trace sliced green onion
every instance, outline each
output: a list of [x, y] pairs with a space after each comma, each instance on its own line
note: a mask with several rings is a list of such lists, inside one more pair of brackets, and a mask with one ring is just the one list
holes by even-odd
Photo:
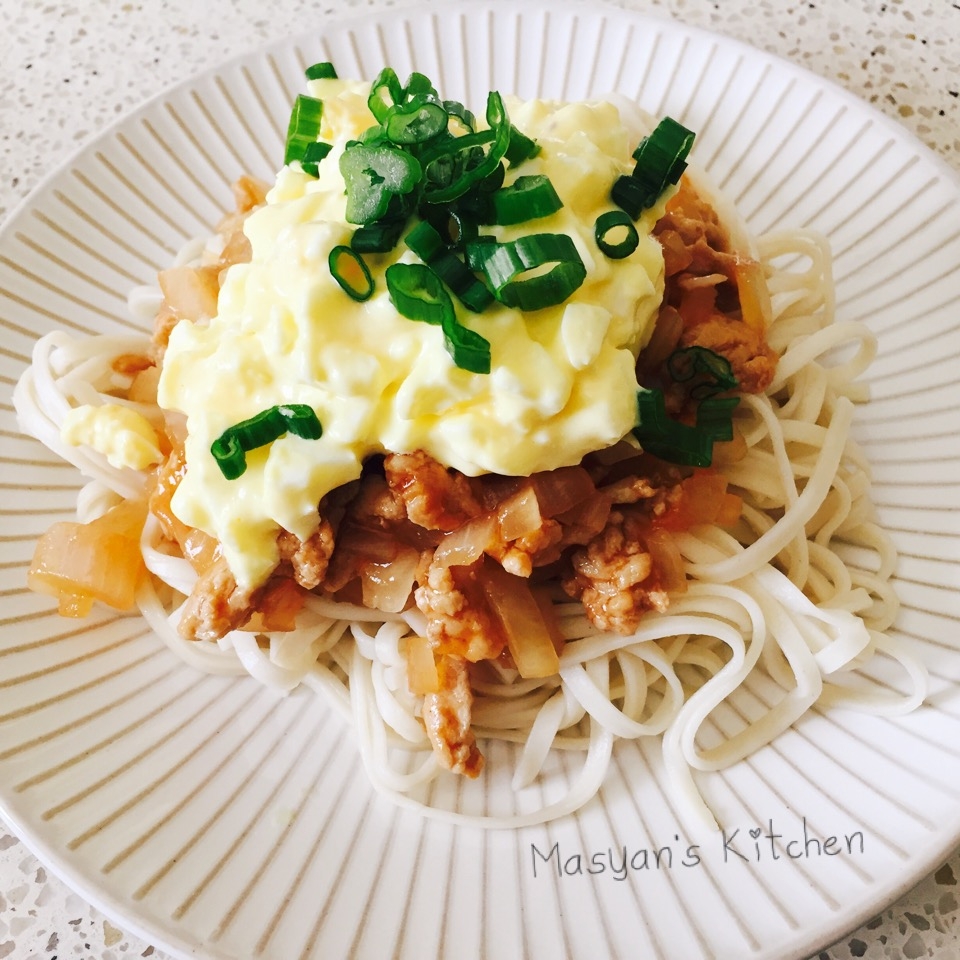
[[[470, 186], [468, 190], [449, 204], [437, 205], [440, 210], [447, 211], [457, 219], [460, 229], [461, 245], [478, 234], [478, 225], [494, 223], [493, 207], [491, 198], [502, 186], [505, 178], [506, 168], [502, 162], [494, 167], [493, 171]], [[430, 215], [431, 204], [423, 204], [424, 216], [436, 224], [436, 219]]]
[[288, 432], [306, 439], [319, 439], [322, 435], [322, 426], [313, 408], [305, 404], [286, 404], [271, 407], [226, 429], [212, 444], [210, 450], [225, 478], [233, 481], [246, 471], [246, 453], [271, 443]]
[[445, 347], [457, 367], [476, 374], [489, 374], [491, 367], [491, 353], [489, 341], [474, 331], [460, 324], [454, 322], [443, 326]]
[[[586, 269], [572, 239], [567, 234], [531, 234], [506, 243], [470, 242], [466, 247], [470, 267], [483, 273], [498, 300], [506, 305], [528, 311], [536, 310], [562, 303], [584, 282]], [[549, 271], [522, 279], [524, 274], [551, 263], [555, 265]]]
[[511, 125], [510, 142], [504, 157], [510, 166], [515, 166], [537, 155], [541, 148], [536, 142]]
[[360, 254], [347, 245], [338, 245], [331, 250], [327, 260], [331, 275], [340, 287], [355, 301], [361, 302], [370, 298], [375, 288], [375, 283], [366, 264]]
[[389, 108], [382, 123], [385, 135], [391, 142], [402, 145], [421, 144], [436, 137], [440, 133], [446, 131], [448, 123], [448, 116], [444, 108], [440, 103], [418, 96], [408, 103], [393, 106]]
[[476, 120], [474, 114], [461, 103], [457, 101], [447, 100], [442, 102], [449, 118], [455, 121], [465, 130], [472, 133], [476, 131]]
[[660, 390], [642, 389], [638, 394], [639, 423], [633, 432], [643, 448], [654, 455], [666, 460], [684, 465], [708, 466], [712, 463], [713, 442], [732, 440], [734, 435], [732, 415], [740, 400], [737, 396], [719, 397], [714, 394], [736, 388], [738, 383], [728, 359], [701, 346], [677, 349], [667, 360], [667, 370], [676, 382], [694, 384], [688, 393], [692, 399], [699, 399], [694, 426], [670, 419], [665, 411], [663, 395]]
[[474, 312], [481, 312], [491, 305], [494, 299], [489, 290], [448, 247], [440, 233], [428, 221], [422, 221], [410, 231], [405, 240], [407, 246], [434, 271], [465, 307]]
[[330, 152], [332, 148], [332, 144], [322, 141], [316, 141], [306, 145], [301, 160], [301, 165], [304, 171], [314, 177], [318, 177], [318, 165]]
[[421, 157], [424, 169], [423, 197], [426, 203], [446, 203], [458, 198], [477, 182], [492, 172], [492, 168], [479, 176], [469, 176], [484, 160], [484, 147], [494, 142], [495, 132], [489, 129], [456, 137], [438, 137], [424, 152]]
[[273, 406], [233, 426], [231, 430], [243, 449], [248, 451], [267, 444], [280, 437], [286, 430], [286, 420], [280, 412], [278, 406]]
[[338, 79], [338, 74], [333, 64], [329, 62], [319, 62], [310, 66], [306, 69], [305, 74], [307, 80], [328, 79]]
[[685, 383], [699, 377], [700, 381], [690, 391], [690, 395], [693, 399], [702, 400], [724, 391], [735, 389], [739, 385], [730, 363], [725, 357], [704, 347], [693, 346], [676, 350], [667, 358], [666, 365], [670, 375], [677, 383]]
[[634, 176], [647, 180], [653, 185], [662, 183], [661, 192], [667, 184], [676, 184], [687, 166], [686, 159], [695, 141], [695, 134], [668, 115], [660, 121], [652, 134], [642, 140], [633, 153], [633, 157], [636, 162]]
[[395, 71], [389, 67], [384, 67], [371, 84], [370, 93], [368, 97], [368, 108], [378, 122], [382, 123], [390, 106], [401, 103], [403, 95], [403, 91]]
[[687, 165], [686, 160], [695, 138], [695, 134], [670, 117], [664, 117], [650, 135], [642, 140], [633, 153], [636, 162], [632, 175], [618, 178], [611, 192], [611, 198], [635, 220], [644, 210], [654, 206], [665, 190], [678, 182]]
[[707, 467], [712, 463], [713, 439], [711, 433], [672, 419], [666, 414], [663, 393], [658, 389], [641, 388], [637, 396], [639, 422], [632, 432], [644, 450], [664, 460], [681, 465]]
[[302, 160], [305, 150], [319, 137], [323, 106], [322, 101], [302, 94], [297, 96], [290, 117], [285, 145], [284, 164]]
[[512, 225], [548, 216], [563, 208], [563, 203], [548, 177], [539, 174], [518, 177], [514, 183], [498, 190], [491, 195], [493, 223], [500, 225]]
[[358, 253], [386, 253], [394, 249], [406, 226], [404, 218], [394, 220], [383, 220], [360, 226], [354, 232], [350, 241], [351, 248]]
[[285, 421], [287, 431], [304, 439], [319, 439], [322, 435], [322, 426], [313, 408], [306, 404], [283, 404], [275, 408]]
[[490, 372], [491, 360], [489, 342], [473, 331], [457, 323], [453, 303], [438, 275], [426, 264], [396, 263], [387, 268], [385, 278], [391, 300], [400, 314], [409, 319], [441, 326], [446, 349], [457, 366], [470, 372], [485, 374]]
[[638, 424], [632, 432], [644, 450], [662, 459], [682, 465], [704, 467], [711, 466], [714, 442], [732, 440], [733, 434], [732, 414], [739, 401], [739, 397], [713, 398], [702, 401], [698, 407], [695, 427], [682, 423], [669, 417], [666, 413], [663, 394], [659, 389], [641, 388], [637, 395], [638, 413]]
[[225, 478], [229, 480], [234, 480], [241, 476], [246, 470], [246, 463], [245, 452], [238, 439], [230, 428], [215, 440], [211, 446], [210, 451]]
[[731, 441], [734, 435], [732, 416], [733, 411], [739, 405], [740, 397], [732, 397], [711, 397], [701, 401], [697, 408], [696, 425], [698, 430], [708, 434], [712, 441]]
[[458, 209], [451, 209], [449, 216], [447, 233], [451, 245], [461, 251], [467, 242], [479, 235], [479, 226], [475, 219], [469, 216], [467, 211], [462, 211]]
[[479, 232], [479, 225], [469, 205], [463, 205], [459, 202], [454, 206], [442, 206], [424, 205], [425, 218], [435, 227], [448, 247], [462, 250], [467, 242], [477, 237]]
[[611, 190], [610, 198], [634, 220], [638, 219], [644, 210], [655, 204], [659, 194], [653, 195], [644, 184], [630, 175], [621, 175], [615, 182]]
[[[499, 92], [491, 91], [487, 98], [486, 117], [490, 130], [451, 138], [428, 158], [424, 156], [424, 169], [427, 177], [423, 192], [423, 199], [430, 203], [446, 203], [461, 196], [474, 185], [490, 175], [501, 162], [510, 144], [511, 126]], [[473, 148], [490, 144], [486, 152], [474, 153]]]
[[403, 101], [409, 101], [419, 97], [427, 97], [437, 101], [438, 97], [437, 92], [429, 78], [423, 74], [418, 72], [413, 72], [408, 78], [400, 96]]
[[425, 264], [396, 263], [389, 266], [384, 274], [390, 298], [399, 313], [408, 319], [438, 325], [448, 324], [455, 318], [453, 304], [439, 277]]
[[[487, 194], [491, 195], [502, 187], [505, 179], [506, 167], [501, 163], [495, 166], [492, 171], [473, 185], [472, 190], [480, 195]], [[462, 198], [457, 202], [462, 202]]]
[[318, 140], [307, 144], [303, 153], [303, 160], [315, 163], [322, 161], [328, 155], [332, 149], [332, 144], [327, 142]]
[[447, 250], [447, 245], [439, 232], [430, 222], [420, 221], [408, 234], [405, 239], [405, 243], [424, 263], [429, 264]]
[[493, 303], [495, 298], [488, 288], [476, 277], [458, 256], [451, 251], [446, 251], [429, 262], [430, 266], [466, 308], [475, 313], [483, 312]]
[[422, 168], [416, 157], [392, 145], [383, 143], [367, 144], [355, 142], [347, 146], [340, 158], [340, 171], [344, 178], [347, 190], [346, 220], [355, 224], [366, 224], [379, 220], [387, 214], [391, 198], [396, 195], [408, 194], [416, 188], [422, 174]]
[[[596, 220], [594, 234], [596, 243], [599, 249], [610, 259], [623, 259], [631, 255], [637, 248], [639, 244], [639, 234], [629, 215], [622, 209], [601, 214]], [[626, 234], [623, 239], [618, 242], [611, 242], [607, 239], [610, 232], [618, 229], [625, 230]]]

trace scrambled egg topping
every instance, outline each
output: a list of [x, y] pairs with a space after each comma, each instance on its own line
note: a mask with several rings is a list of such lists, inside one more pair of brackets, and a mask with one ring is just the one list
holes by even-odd
[[72, 445], [86, 445], [103, 454], [111, 466], [119, 469], [127, 467], [137, 470], [144, 470], [162, 461], [163, 457], [156, 432], [148, 420], [136, 411], [122, 405], [108, 403], [100, 405], [81, 405], [67, 412], [61, 428], [61, 439]]
[[[638, 221], [640, 247], [625, 260], [609, 260], [595, 246], [594, 221], [612, 207], [608, 193], [616, 177], [633, 169], [631, 153], [643, 131], [627, 130], [613, 104], [505, 100], [512, 124], [539, 143], [540, 154], [507, 171], [507, 184], [520, 175], [546, 174], [565, 205], [548, 217], [515, 226], [482, 228], [505, 241], [532, 232], [568, 233], [587, 268], [586, 280], [564, 303], [527, 313], [497, 304], [476, 315], [457, 306], [458, 320], [491, 342], [491, 373], [477, 375], [454, 366], [439, 327], [403, 318], [391, 303], [382, 274], [392, 261], [419, 262], [401, 241], [390, 254], [365, 256], [377, 285], [373, 298], [359, 304], [348, 297], [331, 276], [326, 258], [334, 245], [347, 244], [355, 227], [345, 221], [344, 183], [337, 163], [346, 143], [375, 122], [366, 107], [368, 86], [339, 80], [311, 81], [310, 94], [325, 101], [321, 137], [335, 145], [314, 179], [294, 164], [281, 170], [264, 206], [247, 218], [245, 231], [252, 245], [252, 262], [231, 266], [221, 290], [218, 315], [208, 322], [181, 321], [171, 334], [159, 386], [159, 403], [187, 414], [187, 472], [171, 503], [180, 520], [218, 537], [233, 574], [243, 586], [262, 582], [278, 561], [276, 537], [281, 526], [305, 540], [318, 526], [318, 501], [331, 490], [358, 477], [364, 460], [375, 453], [421, 450], [465, 474], [523, 475], [579, 462], [586, 453], [617, 443], [636, 424], [636, 355], [650, 335], [663, 290], [663, 257], [651, 232], [667, 196]], [[236, 480], [225, 480], [209, 449], [224, 429], [275, 404], [304, 403], [315, 409], [324, 429], [319, 441], [287, 435], [247, 455], [247, 471]]]

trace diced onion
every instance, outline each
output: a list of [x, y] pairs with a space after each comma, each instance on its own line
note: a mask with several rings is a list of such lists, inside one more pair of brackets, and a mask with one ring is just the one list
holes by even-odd
[[758, 261], [750, 259], [740, 259], [736, 262], [735, 273], [743, 321], [755, 331], [762, 333], [769, 327], [773, 315], [772, 306], [763, 266]]
[[219, 292], [219, 267], [200, 267], [180, 266], [161, 271], [158, 275], [159, 284], [164, 296], [165, 305], [177, 318], [195, 320], [213, 318], [217, 313], [217, 304]]
[[566, 529], [565, 536], [569, 538], [575, 534], [576, 540], [571, 539], [567, 542], [584, 543], [593, 536], [600, 533], [606, 524], [611, 508], [611, 501], [608, 495], [599, 491], [570, 510], [557, 516]]
[[472, 519], [445, 536], [435, 551], [434, 560], [440, 567], [461, 566], [469, 566], [481, 557], [486, 549], [493, 541], [496, 530], [497, 518], [492, 514], [486, 514]]
[[675, 230], [670, 229], [661, 231], [657, 238], [663, 249], [665, 268], [665, 275], [669, 277], [682, 272], [690, 266], [693, 260], [693, 251]]
[[365, 563], [361, 568], [361, 578], [363, 602], [366, 607], [389, 613], [399, 613], [404, 609], [411, 593], [419, 560], [418, 552], [410, 547], [400, 551], [396, 558], [391, 562], [383, 564], [377, 563]]
[[653, 529], [644, 535], [644, 541], [653, 563], [661, 588], [670, 593], [682, 593], [686, 591], [687, 583], [682, 556], [674, 537], [667, 531], [660, 529]]
[[502, 625], [510, 652], [520, 676], [526, 679], [551, 677], [559, 672], [559, 659], [551, 634], [540, 607], [527, 581], [506, 571], [495, 562], [488, 562], [481, 572], [481, 580], [485, 594]]
[[543, 516], [552, 517], [565, 513], [595, 493], [596, 487], [586, 470], [579, 466], [570, 466], [536, 474], [531, 478]]
[[265, 203], [266, 196], [271, 184], [245, 174], [232, 183], [231, 188], [237, 212], [247, 212]]
[[432, 647], [427, 639], [418, 635], [412, 635], [405, 638], [403, 642], [403, 649], [407, 663], [407, 673], [408, 685], [411, 693], [418, 696], [439, 692], [439, 677]]
[[134, 605], [137, 586], [145, 570], [139, 542], [147, 506], [141, 502], [125, 501], [96, 520], [87, 523], [57, 522], [39, 538], [27, 577], [27, 585], [31, 590], [58, 598], [63, 616], [87, 616], [95, 599], [118, 610], [131, 610]]
[[748, 451], [746, 440], [743, 434], [735, 430], [733, 439], [729, 441], [719, 441], [714, 443], [712, 466], [720, 467], [740, 462], [746, 455]]
[[133, 402], [149, 404], [157, 404], [157, 389], [160, 373], [160, 366], [152, 365], [137, 373], [127, 393], [127, 399]]
[[683, 290], [678, 309], [686, 328], [692, 328], [710, 319], [714, 312], [716, 299], [716, 287], [712, 285]]
[[715, 287], [722, 283], [726, 282], [727, 278], [725, 274], [721, 273], [714, 273], [712, 274], [684, 277], [678, 281], [678, 286], [684, 290], [691, 290], [699, 288]]
[[289, 632], [296, 629], [296, 619], [305, 601], [305, 592], [293, 579], [283, 578], [270, 583], [259, 603], [258, 608], [246, 625], [242, 629], [248, 632]]
[[497, 514], [502, 538], [508, 542], [528, 535], [540, 528], [543, 522], [536, 493], [531, 485], [525, 485], [500, 504]]
[[720, 502], [715, 516], [713, 521], [717, 526], [729, 527], [736, 523], [740, 518], [742, 511], [742, 498], [738, 495], [727, 492], [723, 496]]
[[399, 544], [393, 535], [384, 530], [352, 524], [343, 533], [338, 543], [338, 547], [344, 555], [344, 559], [351, 557], [363, 562], [387, 564], [396, 558], [399, 548]]
[[252, 255], [252, 247], [240, 224], [234, 231], [230, 233], [220, 252], [218, 259], [218, 266], [225, 268], [237, 263], [249, 262]]
[[664, 305], [660, 310], [650, 339], [640, 355], [640, 362], [644, 368], [651, 369], [658, 367], [671, 355], [678, 346], [683, 329], [683, 321], [677, 310], [672, 306]]
[[718, 513], [725, 504], [727, 481], [722, 475], [710, 470], [697, 470], [681, 483], [681, 494], [677, 503], [654, 521], [656, 526], [665, 530], [683, 531], [700, 524], [713, 524], [717, 522]]

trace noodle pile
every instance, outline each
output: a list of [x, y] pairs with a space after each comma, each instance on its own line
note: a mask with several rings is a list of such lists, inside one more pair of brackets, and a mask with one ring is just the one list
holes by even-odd
[[[586, 757], [565, 795], [525, 814], [482, 818], [423, 804], [424, 787], [442, 775], [418, 714], [421, 701], [408, 690], [403, 638], [426, 633], [425, 617], [414, 607], [394, 616], [310, 594], [293, 631], [266, 635], [238, 629], [217, 642], [184, 640], [177, 632], [178, 614], [198, 575], [186, 558], [171, 554], [155, 518], [149, 513], [140, 545], [150, 574], [137, 593], [139, 612], [180, 659], [207, 673], [250, 676], [283, 693], [302, 685], [323, 696], [355, 730], [366, 770], [377, 790], [399, 803], [448, 820], [498, 827], [522, 827], [566, 815], [583, 805], [601, 788], [616, 739], [658, 738], [678, 806], [705, 824], [714, 821], [696, 786], [694, 772], [724, 769], [770, 742], [813, 707], [843, 706], [890, 716], [918, 707], [926, 691], [925, 671], [911, 651], [885, 633], [897, 614], [897, 600], [890, 582], [896, 560], [892, 543], [874, 521], [868, 464], [850, 435], [855, 403], [867, 399], [859, 378], [876, 352], [871, 333], [860, 324], [835, 322], [830, 253], [825, 239], [805, 231], [758, 238], [758, 250], [772, 296], [773, 321], [766, 338], [780, 358], [775, 379], [764, 395], [744, 395], [735, 417], [738, 440], [714, 462], [743, 501], [741, 520], [729, 530], [702, 526], [677, 535], [689, 587], [664, 613], [650, 612], [631, 636], [596, 631], [579, 602], [571, 602], [558, 587], [552, 599], [565, 642], [558, 675], [542, 680], [521, 680], [515, 672], [490, 663], [489, 679], [473, 679], [473, 728], [477, 736], [519, 744], [512, 786], [517, 791], [537, 780], [552, 749], [578, 751]], [[59, 331], [41, 338], [14, 397], [22, 428], [92, 479], [78, 497], [78, 519], [88, 521], [123, 499], [144, 499], [152, 481], [149, 473], [113, 467], [96, 451], [63, 443], [59, 427], [71, 406], [109, 402], [127, 404], [161, 427], [160, 408], [119, 399], [127, 381], [111, 366], [115, 357], [149, 351], [149, 337], [104, 336], [79, 340]], [[860, 669], [881, 656], [900, 666], [906, 692], [870, 679]], [[160, 292], [141, 288], [131, 295], [131, 310], [148, 327], [160, 304]], [[194, 261], [203, 247], [200, 243], [183, 250], [179, 262]], [[764, 691], [741, 702], [737, 691]]]

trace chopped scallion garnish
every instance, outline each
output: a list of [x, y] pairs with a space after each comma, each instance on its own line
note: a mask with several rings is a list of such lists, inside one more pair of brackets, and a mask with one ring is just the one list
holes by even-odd
[[670, 462], [683, 465], [705, 467], [711, 465], [714, 437], [711, 430], [702, 430], [670, 418], [666, 413], [663, 393], [658, 389], [641, 388], [637, 395], [638, 423], [632, 433], [646, 452]]
[[[586, 276], [586, 268], [572, 239], [567, 234], [532, 234], [502, 243], [481, 238], [467, 244], [468, 265], [486, 277], [495, 296], [503, 304], [526, 311], [532, 311], [562, 303], [582, 284]], [[551, 269], [543, 273], [531, 273], [552, 263]]]
[[636, 221], [644, 210], [654, 206], [665, 190], [678, 182], [687, 165], [686, 160], [695, 138], [695, 134], [670, 117], [665, 117], [650, 135], [642, 140], [632, 155], [636, 162], [632, 174], [619, 177], [611, 189], [611, 198]]
[[318, 62], [308, 67], [305, 71], [306, 80], [329, 79], [338, 79], [338, 74], [333, 64], [329, 62]]
[[495, 298], [488, 288], [479, 280], [456, 254], [451, 251], [446, 251], [429, 262], [431, 267], [465, 307], [473, 312], [479, 313], [484, 311], [493, 303]]
[[697, 429], [710, 435], [713, 441], [718, 442], [731, 441], [734, 435], [732, 419], [732, 413], [739, 404], [740, 398], [736, 396], [730, 397], [718, 397], [714, 396], [701, 401], [697, 409], [696, 423]]
[[405, 239], [405, 243], [423, 262], [428, 264], [447, 250], [447, 245], [438, 230], [430, 223], [426, 221], [420, 221], [408, 234]]
[[666, 359], [667, 369], [671, 377], [678, 383], [692, 382], [689, 393], [692, 399], [703, 400], [718, 393], [734, 389], [738, 384], [730, 363], [724, 356], [701, 346], [693, 346], [676, 350]]
[[441, 326], [453, 316], [453, 303], [438, 276], [425, 264], [396, 263], [387, 268], [385, 278], [390, 298], [399, 313], [408, 319]]
[[[490, 343], [458, 322], [448, 290], [468, 309], [479, 313], [496, 300], [520, 309], [535, 310], [562, 302], [582, 284], [586, 271], [573, 240], [566, 235], [542, 233], [504, 243], [478, 235], [481, 222], [511, 225], [548, 216], [564, 205], [546, 176], [526, 176], [503, 188], [506, 164], [515, 165], [539, 153], [539, 145], [511, 124], [499, 92], [491, 91], [486, 101], [486, 128], [478, 131], [474, 115], [457, 101], [442, 101], [428, 77], [413, 72], [403, 86], [393, 68], [385, 67], [372, 82], [367, 104], [377, 122], [346, 144], [338, 162], [347, 193], [345, 220], [357, 225], [349, 244], [336, 247], [328, 257], [332, 276], [349, 295], [360, 301], [372, 295], [375, 284], [361, 254], [389, 252], [406, 232], [409, 218], [416, 212], [421, 220], [407, 235], [408, 246], [423, 260], [422, 273], [410, 274], [414, 264], [397, 264], [387, 270], [391, 298], [404, 316], [442, 325], [446, 345], [458, 366], [476, 372], [490, 371]], [[332, 147], [319, 139], [323, 103], [311, 97], [299, 97], [291, 121], [287, 155], [314, 175]], [[306, 70], [310, 80], [337, 77], [333, 64], [319, 62]], [[462, 259], [469, 247], [474, 249], [469, 264]]]
[[423, 190], [423, 199], [429, 203], [445, 203], [456, 199], [492, 173], [502, 160], [510, 143], [511, 125], [499, 93], [492, 91], [488, 96], [486, 114], [489, 130], [443, 140], [423, 159], [426, 178]]
[[233, 481], [246, 471], [246, 453], [273, 442], [288, 432], [305, 439], [319, 439], [322, 435], [322, 426], [313, 408], [305, 404], [281, 404], [266, 409], [257, 414], [226, 429], [211, 445], [211, 452], [225, 478]]
[[396, 144], [405, 145], [422, 144], [446, 130], [448, 123], [448, 115], [442, 104], [433, 100], [429, 100], [422, 96], [418, 96], [408, 103], [395, 105], [389, 108], [382, 123], [383, 130], [387, 139]]
[[505, 154], [505, 158], [510, 166], [516, 166], [524, 161], [537, 155], [540, 151], [540, 146], [533, 140], [511, 125], [510, 143]]
[[410, 231], [405, 240], [406, 245], [422, 260], [427, 264], [467, 308], [474, 312], [481, 312], [493, 303], [494, 298], [487, 287], [472, 273], [458, 256], [450, 250], [439, 232], [428, 222], [422, 221]]
[[402, 88], [398, 77], [393, 69], [385, 66], [371, 84], [370, 93], [368, 97], [368, 108], [378, 122], [382, 122], [385, 118], [389, 108], [402, 100]]
[[720, 397], [717, 393], [734, 389], [739, 385], [727, 358], [705, 348], [694, 346], [677, 350], [667, 359], [667, 371], [677, 382], [690, 384], [689, 397], [698, 400], [695, 426], [669, 418], [666, 412], [662, 390], [642, 388], [638, 394], [638, 424], [632, 432], [644, 450], [665, 460], [684, 465], [705, 467], [711, 465], [714, 442], [731, 440], [734, 436], [732, 415], [739, 402], [738, 396]]
[[323, 141], [316, 141], [306, 145], [303, 151], [301, 162], [303, 170], [314, 177], [318, 177], [318, 165], [331, 151], [332, 145]]
[[351, 248], [358, 253], [387, 253], [395, 247], [406, 226], [406, 222], [402, 219], [382, 220], [373, 223], [360, 226], [353, 233], [350, 243]]
[[492, 222], [499, 225], [512, 225], [549, 216], [562, 208], [563, 204], [549, 178], [542, 174], [518, 177], [513, 184], [502, 188], [491, 194], [492, 214]]
[[[595, 222], [595, 240], [599, 249], [610, 259], [623, 259], [631, 255], [637, 248], [639, 244], [639, 234], [630, 216], [623, 210], [607, 211], [600, 215]], [[623, 240], [611, 242], [608, 238], [613, 231], [624, 232]]]
[[418, 98], [426, 97], [434, 100], [438, 100], [438, 94], [431, 81], [426, 75], [415, 71], [408, 77], [407, 81], [402, 90], [401, 97], [404, 102], [408, 102]]
[[467, 132], [475, 132], [476, 128], [476, 120], [474, 114], [458, 101], [446, 100], [443, 104], [449, 118], [461, 127]]
[[442, 329], [445, 347], [456, 366], [468, 371], [481, 374], [489, 374], [491, 365], [490, 344], [485, 338], [458, 323], [452, 301], [440, 277], [426, 264], [396, 263], [387, 268], [385, 278], [391, 300], [400, 314], [408, 319], [439, 325]]
[[365, 262], [358, 252], [346, 245], [337, 245], [328, 254], [328, 265], [332, 276], [339, 286], [355, 301], [361, 302], [370, 298], [375, 288], [375, 283]]
[[388, 212], [392, 197], [411, 193], [418, 186], [422, 173], [422, 167], [416, 157], [394, 145], [383, 142], [374, 144], [355, 142], [347, 146], [341, 156], [339, 164], [347, 189], [346, 220], [355, 224], [368, 224], [383, 218]]
[[300, 94], [296, 98], [289, 122], [285, 146], [284, 163], [289, 164], [295, 161], [301, 161], [307, 148], [317, 141], [320, 132], [323, 104], [319, 99]]

